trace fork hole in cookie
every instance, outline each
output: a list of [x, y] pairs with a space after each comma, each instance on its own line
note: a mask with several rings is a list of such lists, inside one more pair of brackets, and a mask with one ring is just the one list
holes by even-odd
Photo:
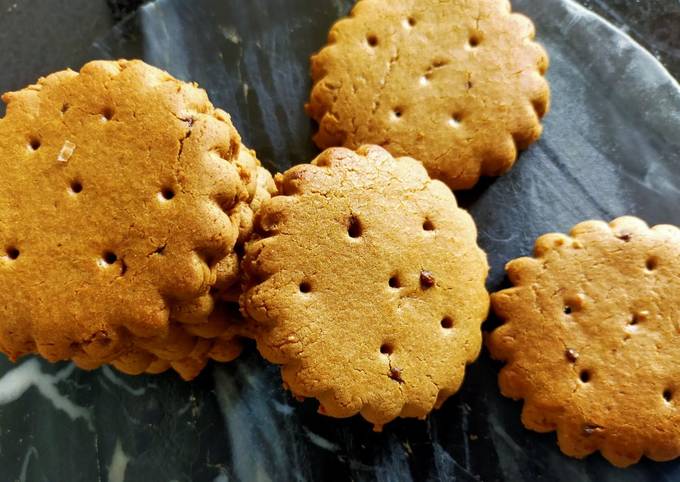
[[304, 281], [300, 283], [299, 288], [300, 292], [305, 294], [310, 293], [312, 288], [310, 283], [306, 281]]
[[573, 310], [572, 306], [568, 305], [566, 305], [563, 307], [563, 311], [565, 315], [570, 315], [572, 314], [574, 310]]
[[82, 192], [83, 188], [83, 186], [81, 182], [77, 180], [75, 180], [70, 183], [70, 189], [71, 193], [76, 194], [78, 194]]
[[356, 216], [352, 216], [349, 220], [348, 225], [348, 236], [355, 239], [361, 237], [363, 232], [363, 228], [360, 221]]
[[480, 45], [481, 41], [481, 35], [477, 33], [472, 33], [474, 34], [471, 34], [468, 40], [468, 47], [472, 49], [476, 48]]
[[414, 28], [417, 22], [416, 20], [413, 16], [409, 16], [408, 18], [404, 20], [404, 27], [408, 29]]
[[673, 391], [669, 388], [668, 388], [663, 391], [663, 397], [666, 402], [669, 403], [673, 400]]
[[41, 142], [39, 138], [35, 137], [31, 137], [30, 136], [28, 145], [30, 150], [35, 152], [35, 151], [39, 150], [41, 146]]
[[369, 34], [367, 37], [367, 42], [369, 46], [374, 48], [377, 47], [378, 43], [379, 43], [377, 35], [373, 34]]
[[445, 316], [441, 321], [441, 327], [448, 330], [453, 328], [454, 323], [452, 318], [448, 316]]
[[107, 265], [112, 265], [116, 263], [118, 259], [117, 255], [113, 252], [111, 251], [107, 251], [103, 254], [102, 258], [103, 262]]
[[113, 109], [109, 107], [104, 107], [101, 112], [102, 120], [105, 121], [109, 121], [113, 119], [114, 113]]
[[14, 246], [11, 246], [6, 248], [6, 256], [11, 260], [16, 260], [20, 257], [20, 252], [18, 248]]
[[388, 282], [389, 286], [394, 289], [397, 289], [401, 287], [401, 282], [398, 276], [399, 275], [394, 274], [396, 275], [391, 276]]
[[434, 223], [429, 219], [425, 219], [423, 223], [422, 227], [424, 231], [434, 231], [435, 229]]
[[629, 322], [629, 326], [635, 326], [642, 322], [644, 318], [644, 316], [639, 313], [633, 313]]
[[385, 355], [390, 355], [393, 353], [394, 349], [393, 345], [391, 343], [387, 342], [383, 343], [380, 347], [380, 352]]
[[462, 114], [461, 114], [457, 112], [452, 114], [448, 122], [451, 127], [459, 127], [462, 122], [463, 118]]
[[63, 115], [64, 114], [70, 109], [70, 105], [68, 103], [64, 102], [61, 107], [60, 111]]
[[582, 383], [589, 383], [591, 379], [591, 373], [589, 370], [585, 369], [579, 373], [579, 378]]
[[396, 119], [400, 119], [403, 115], [404, 112], [402, 107], [395, 107], [392, 112], [393, 118]]
[[172, 188], [168, 187], [166, 187], [161, 190], [160, 195], [163, 200], [167, 201], [172, 200], [175, 196], [175, 192]]
[[652, 256], [652, 257], [647, 258], [645, 266], [648, 271], [653, 271], [657, 269], [658, 265], [658, 260], [657, 258]]

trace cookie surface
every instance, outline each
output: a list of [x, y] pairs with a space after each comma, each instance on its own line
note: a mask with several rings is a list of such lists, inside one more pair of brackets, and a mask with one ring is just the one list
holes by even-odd
[[537, 240], [534, 258], [520, 258], [507, 264], [508, 275], [515, 287], [492, 294], [492, 306], [505, 323], [490, 334], [487, 344], [493, 357], [508, 362], [500, 373], [499, 382], [502, 393], [511, 398], [524, 400], [522, 419], [526, 427], [541, 432], [556, 430], [560, 449], [570, 456], [583, 457], [598, 450], [614, 465], [625, 466], [637, 462], [643, 454], [654, 460], [669, 460], [680, 455], [680, 232], [676, 227], [660, 225], [650, 229], [642, 220], [624, 216], [609, 223], [591, 221], [576, 225], [568, 236], [548, 233]]
[[171, 322], [192, 323], [209, 318], [214, 304], [209, 292], [217, 277], [217, 265], [233, 251], [239, 232], [239, 213], [249, 194], [236, 164], [240, 140], [226, 113], [212, 107], [204, 91], [138, 61], [90, 62], [78, 73], [71, 71], [58, 72], [21, 91], [3, 95], [8, 114], [0, 121], [0, 280], [0, 347], [12, 358], [36, 351], [49, 360], [76, 358], [81, 366], [98, 366], [130, 351], [132, 337], [150, 338], [166, 336]]
[[365, 143], [381, 145], [396, 156], [408, 155], [423, 162], [431, 176], [442, 180], [454, 189], [471, 188], [481, 176], [498, 176], [511, 168], [519, 150], [526, 148], [541, 135], [540, 119], [548, 110], [550, 92], [544, 77], [549, 61], [543, 49], [534, 41], [534, 26], [525, 16], [511, 13], [508, 0], [359, 0], [349, 17], [336, 23], [330, 32], [328, 46], [312, 57], [313, 88], [307, 111], [320, 125], [314, 140], [320, 148], [342, 145], [353, 149]]
[[421, 163], [408, 158], [395, 159], [379, 146], [365, 146], [354, 152], [344, 148], [328, 149], [311, 164], [296, 166], [277, 178], [279, 195], [263, 203], [255, 223], [255, 239], [247, 244], [243, 267], [246, 280], [241, 305], [253, 322], [258, 348], [266, 359], [281, 365], [284, 382], [296, 396], [318, 398], [322, 412], [339, 418], [360, 413], [378, 428], [398, 416], [423, 418], [459, 389], [466, 365], [477, 357], [481, 342], [480, 326], [488, 311], [488, 296], [484, 286], [488, 269], [485, 255], [476, 245], [476, 227], [468, 214], [457, 207], [455, 197], [445, 185], [429, 178]]

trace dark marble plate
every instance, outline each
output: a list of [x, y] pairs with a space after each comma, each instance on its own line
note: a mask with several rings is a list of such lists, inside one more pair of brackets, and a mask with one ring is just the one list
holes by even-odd
[[[645, 461], [627, 470], [614, 469], [597, 454], [579, 462], [561, 455], [553, 434], [540, 435], [521, 428], [519, 404], [500, 397], [496, 382], [498, 367], [485, 354], [470, 368], [463, 389], [425, 422], [397, 420], [378, 435], [361, 419], [335, 420], [316, 415], [314, 402], [296, 403], [281, 387], [277, 368], [265, 364], [251, 348], [237, 363], [210, 366], [194, 383], [183, 383], [172, 373], [154, 377], [127, 377], [107, 368], [90, 373], [79, 371], [69, 364], [52, 365], [30, 358], [16, 366], [0, 359], [0, 481], [192, 481], [401, 480], [624, 482], [680, 481], [680, 462], [660, 463]], [[649, 54], [604, 21], [568, 0], [514, 0], [515, 8], [531, 16], [552, 58], [553, 107], [542, 140], [523, 155], [512, 173], [459, 196], [478, 222], [480, 239], [493, 267], [488, 288], [497, 289], [503, 282], [503, 263], [531, 251], [535, 236], [548, 231], [565, 231], [580, 220], [636, 214], [653, 223], [680, 223], [680, 87]], [[140, 57], [182, 78], [194, 80], [206, 88], [217, 105], [231, 112], [248, 145], [256, 148], [268, 167], [278, 170], [313, 158], [312, 126], [301, 110], [309, 90], [308, 55], [323, 45], [331, 22], [348, 11], [351, 0], [156, 0], [99, 40], [85, 56], [92, 58]]]

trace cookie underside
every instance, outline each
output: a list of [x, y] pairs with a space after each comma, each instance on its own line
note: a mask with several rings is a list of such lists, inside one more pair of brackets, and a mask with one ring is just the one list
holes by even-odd
[[248, 198], [247, 186], [237, 162], [240, 140], [226, 113], [212, 107], [204, 91], [138, 61], [99, 61], [86, 64], [79, 73], [66, 71], [50, 75], [22, 91], [4, 94], [8, 114], [0, 120], [0, 185], [0, 283], [6, 288], [1, 295], [0, 347], [13, 359], [35, 351], [50, 360], [74, 359], [81, 367], [92, 368], [135, 353], [135, 339], [166, 339], [173, 324], [206, 322], [215, 305], [209, 291], [218, 279], [217, 266], [232, 254], [239, 235], [240, 213]]

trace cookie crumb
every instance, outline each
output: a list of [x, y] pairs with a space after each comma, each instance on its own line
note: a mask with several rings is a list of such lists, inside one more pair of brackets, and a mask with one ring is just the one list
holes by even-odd
[[75, 151], [76, 145], [70, 141], [66, 140], [63, 145], [57, 157], [57, 161], [65, 163], [69, 161]]
[[573, 349], [570, 348], [566, 350], [565, 355], [568, 361], [573, 363], [577, 361], [579, 357], [579, 355], [577, 351]]

